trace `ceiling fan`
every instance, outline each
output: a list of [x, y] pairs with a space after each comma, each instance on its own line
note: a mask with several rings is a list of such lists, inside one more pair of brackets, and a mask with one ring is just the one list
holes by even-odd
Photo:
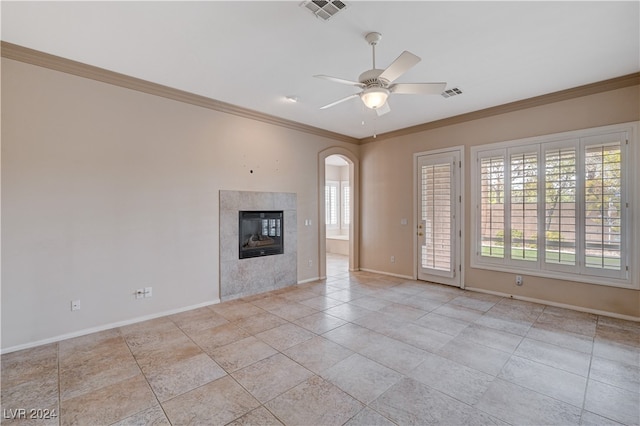
[[372, 46], [373, 62], [373, 68], [359, 75], [358, 82], [324, 75], [315, 75], [314, 77], [323, 79], [342, 84], [352, 85], [361, 88], [361, 92], [353, 94], [319, 108], [326, 109], [359, 96], [366, 107], [375, 110], [378, 116], [388, 113], [390, 109], [387, 99], [391, 94], [442, 94], [447, 84], [443, 82], [433, 83], [392, 83], [398, 78], [419, 62], [422, 59], [406, 50], [390, 65], [384, 70], [376, 68], [375, 59], [375, 47], [381, 39], [382, 35], [376, 32], [371, 32], [365, 35], [365, 40]]

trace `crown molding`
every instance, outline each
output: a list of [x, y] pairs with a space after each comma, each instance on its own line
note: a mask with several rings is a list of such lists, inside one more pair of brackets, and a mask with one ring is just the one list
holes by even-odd
[[206, 97], [100, 68], [3, 41], [0, 45], [2, 57], [42, 67], [165, 98], [282, 127], [357, 145], [388, 139], [502, 114], [622, 88], [640, 85], [640, 72], [522, 100], [438, 120], [370, 137], [360, 139], [273, 116]]
[[633, 86], [640, 85], [640, 72], [623, 76], [539, 96], [467, 113], [406, 128], [370, 137], [359, 139], [360, 144], [364, 144], [368, 143], [407, 135], [470, 121], [549, 104], [622, 88]]
[[359, 144], [359, 139], [266, 114], [184, 91], [104, 69], [3, 41], [0, 43], [2, 57], [101, 82], [169, 99], [181, 102], [274, 125], [302, 132], [353, 144]]

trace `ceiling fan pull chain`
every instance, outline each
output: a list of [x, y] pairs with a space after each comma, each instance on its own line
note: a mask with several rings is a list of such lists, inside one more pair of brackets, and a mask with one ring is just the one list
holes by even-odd
[[377, 119], [378, 119], [377, 115], [375, 115], [373, 121], [373, 138], [375, 139], [377, 136]]

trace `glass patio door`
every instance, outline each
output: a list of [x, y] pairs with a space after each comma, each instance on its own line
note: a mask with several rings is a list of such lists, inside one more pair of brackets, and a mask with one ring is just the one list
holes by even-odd
[[450, 152], [421, 155], [417, 156], [417, 178], [418, 198], [417, 227], [418, 279], [461, 287], [461, 258], [460, 254], [461, 234], [460, 151], [451, 151]]

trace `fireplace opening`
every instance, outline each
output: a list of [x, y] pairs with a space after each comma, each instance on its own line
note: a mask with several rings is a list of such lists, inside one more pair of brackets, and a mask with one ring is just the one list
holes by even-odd
[[282, 254], [284, 253], [284, 228], [283, 211], [239, 211], [239, 259]]

